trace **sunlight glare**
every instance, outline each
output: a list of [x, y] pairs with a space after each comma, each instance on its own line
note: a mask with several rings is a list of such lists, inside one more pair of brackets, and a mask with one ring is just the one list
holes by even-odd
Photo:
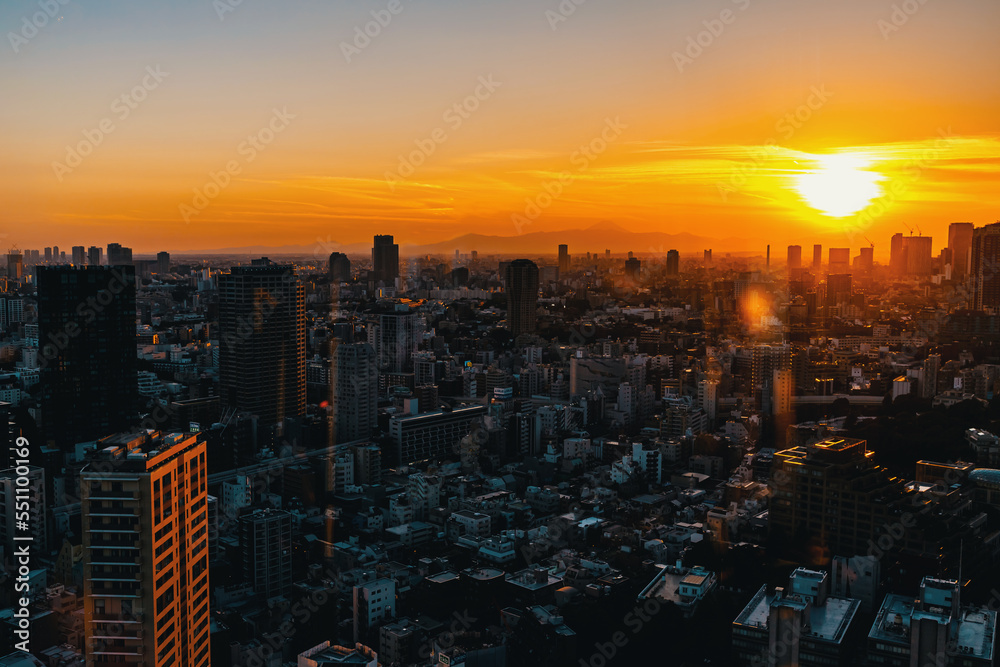
[[818, 169], [806, 171], [796, 176], [795, 185], [800, 196], [813, 208], [827, 216], [837, 218], [846, 217], [867, 207], [870, 202], [883, 194], [882, 182], [886, 176], [868, 169], [872, 161], [864, 156], [852, 154], [815, 155], [812, 159], [819, 165]]

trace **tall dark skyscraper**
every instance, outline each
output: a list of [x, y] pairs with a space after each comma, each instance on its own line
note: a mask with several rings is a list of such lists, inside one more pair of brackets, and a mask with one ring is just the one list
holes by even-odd
[[128, 265], [132, 263], [132, 249], [121, 245], [117, 243], [110, 243], [107, 247], [107, 262], [109, 266]]
[[59, 266], [37, 268], [42, 406], [46, 438], [63, 448], [128, 429], [137, 409], [136, 304], [135, 272], [133, 267], [81, 267]]
[[949, 224], [948, 248], [951, 252], [952, 262], [952, 280], [963, 281], [969, 275], [970, 263], [970, 253], [974, 231], [974, 224], [967, 221]]
[[973, 301], [972, 308], [976, 310], [996, 310], [1000, 305], [1000, 221], [974, 230], [971, 249], [971, 259], [970, 272], [973, 285]]
[[815, 270], [819, 270], [822, 264], [822, 244], [815, 244], [813, 248], [813, 261], [812, 268]]
[[799, 245], [790, 245], [787, 249], [787, 270], [800, 269], [802, 265], [802, 247]]
[[335, 339], [331, 357], [331, 371], [330, 375], [333, 427], [337, 444], [369, 437], [377, 424], [378, 390], [378, 369], [375, 350], [369, 343], [345, 343]]
[[84, 246], [72, 246], [72, 263], [77, 266], [82, 266], [85, 262], [85, 254], [86, 250]]
[[399, 277], [399, 248], [391, 235], [375, 235], [372, 253], [373, 281], [377, 283], [394, 284], [395, 279]]
[[289, 417], [302, 417], [305, 412], [305, 345], [306, 333], [304, 288], [291, 265], [256, 262], [253, 266], [233, 267], [230, 273], [219, 275], [220, 385], [222, 401], [233, 407], [259, 416], [263, 425], [274, 426]]
[[560, 244], [558, 247], [558, 267], [561, 275], [570, 271], [570, 256], [568, 252], [568, 244]]
[[336, 282], [349, 282], [351, 279], [351, 262], [345, 253], [335, 252], [330, 255], [329, 260], [328, 269], [330, 280]]
[[507, 268], [505, 288], [507, 292], [507, 316], [510, 329], [514, 336], [524, 333], [534, 332], [536, 327], [536, 313], [539, 285], [539, 270], [535, 263], [525, 258], [512, 261]]
[[170, 253], [165, 251], [157, 253], [157, 273], [165, 274], [170, 272]]
[[[93, 266], [100, 266], [102, 262], [103, 249], [96, 246], [90, 246], [88, 249], [88, 265]], [[46, 261], [49, 261], [47, 256]]]
[[679, 275], [679, 251], [672, 249], [667, 251], [666, 264], [666, 271], [667, 275], [674, 276]]

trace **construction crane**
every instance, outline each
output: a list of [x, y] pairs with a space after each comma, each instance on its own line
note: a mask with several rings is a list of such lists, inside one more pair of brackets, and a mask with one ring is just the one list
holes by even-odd
[[874, 250], [875, 246], [875, 244], [866, 236], [864, 236], [865, 240], [869, 243], [871, 248]]
[[914, 229], [907, 224], [905, 223], [903, 223], [904, 225], [909, 231], [912, 237], [914, 230]]

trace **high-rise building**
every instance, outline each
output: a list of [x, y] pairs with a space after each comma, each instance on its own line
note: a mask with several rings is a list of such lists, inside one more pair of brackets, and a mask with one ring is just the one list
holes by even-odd
[[371, 631], [376, 628], [384, 621], [396, 618], [396, 592], [395, 579], [378, 579], [354, 586], [353, 593], [354, 639], [357, 643], [366, 638]]
[[974, 230], [972, 245], [970, 253], [971, 260], [970, 271], [973, 288], [973, 300], [972, 309], [977, 310], [996, 310], [1000, 305], [1000, 221]]
[[417, 349], [423, 330], [423, 318], [416, 309], [417, 303], [406, 299], [380, 301], [375, 314], [375, 322], [368, 327], [369, 341], [376, 352], [379, 372], [383, 374], [412, 372], [413, 356]]
[[631, 257], [626, 260], [624, 270], [626, 278], [634, 282], [639, 282], [641, 271], [641, 260], [635, 257]]
[[50, 263], [53, 257], [52, 248], [50, 247], [44, 247], [44, 260], [46, 264]]
[[[103, 249], [96, 246], [90, 246], [88, 249], [88, 265], [93, 266], [100, 266], [102, 262]], [[49, 261], [47, 256], [46, 261]]]
[[560, 244], [558, 247], [558, 266], [560, 274], [565, 274], [569, 272], [570, 268], [570, 256], [568, 252], [568, 244]]
[[36, 269], [38, 288], [39, 355], [42, 415], [47, 439], [62, 448], [128, 429], [137, 413], [136, 308], [135, 270], [132, 266], [112, 267], [51, 266]]
[[252, 586], [255, 592], [270, 598], [288, 593], [292, 585], [292, 515], [286, 511], [271, 509], [258, 509], [240, 517], [240, 547], [243, 554], [243, 580]]
[[778, 345], [771, 345], [761, 344], [753, 347], [751, 359], [751, 383], [757, 404], [763, 412], [770, 413], [772, 409], [774, 372], [778, 370], [790, 369], [791, 365], [791, 346], [786, 344]]
[[117, 243], [110, 243], [107, 247], [107, 262], [109, 266], [119, 266], [132, 264], [132, 249], [121, 245]]
[[346, 254], [338, 252], [332, 252], [329, 258], [328, 273], [331, 281], [337, 283], [351, 281], [351, 263]]
[[[34, 554], [48, 554], [48, 525], [47, 521], [45, 473], [44, 469], [36, 466], [26, 466], [28, 473], [21, 475], [15, 467], [0, 472], [0, 543], [4, 548], [4, 554], [15, 554], [16, 536], [25, 532], [23, 528], [18, 529], [18, 519], [17, 504], [27, 502], [28, 522], [33, 540], [31, 550]], [[0, 415], [3, 419], [0, 428], [8, 431], [6, 409]], [[19, 478], [27, 480], [26, 484], [17, 482]]]
[[826, 299], [826, 308], [832, 308], [848, 302], [852, 294], [852, 276], [848, 273], [840, 274], [827, 274]]
[[171, 260], [170, 253], [165, 251], [157, 253], [157, 274], [165, 274], [170, 272]]
[[514, 336], [535, 331], [536, 325], [536, 314], [539, 284], [539, 270], [535, 263], [525, 258], [512, 261], [507, 268], [505, 286], [507, 294], [507, 315], [509, 327]]
[[439, 411], [417, 414], [397, 414], [389, 419], [389, 436], [393, 443], [395, 458], [394, 465], [407, 465], [414, 462], [436, 457], [452, 452], [457, 444], [471, 431], [473, 424], [486, 415], [485, 405], [473, 405], [446, 412]]
[[828, 269], [830, 273], [848, 273], [850, 269], [850, 248], [829, 248], [829, 265]]
[[712, 264], [712, 249], [705, 249], [703, 256], [704, 263], [708, 264]]
[[85, 256], [86, 250], [84, 246], [72, 246], [72, 263], [77, 266], [81, 266], [85, 264]]
[[951, 252], [952, 270], [952, 281], [964, 281], [969, 274], [970, 264], [970, 255], [974, 231], [974, 224], [970, 222], [959, 222], [949, 224], [948, 248]]
[[153, 431], [103, 437], [91, 453], [81, 475], [84, 569], [85, 649], [88, 667], [188, 665], [198, 667], [210, 665], [210, 641], [206, 445], [199, 434], [169, 434]]
[[263, 425], [271, 427], [290, 417], [301, 417], [305, 415], [306, 369], [305, 292], [293, 266], [261, 261], [252, 266], [233, 267], [230, 273], [219, 275], [219, 317], [220, 341], [219, 362], [221, 399], [232, 407], [259, 416]]
[[55, 263], [60, 263], [61, 254], [58, 246], [53, 246], [52, 251], [52, 258]]
[[792, 270], [801, 268], [802, 264], [802, 247], [799, 245], [789, 245], [787, 249], [787, 269]]
[[869, 246], [860, 248], [859, 255], [856, 259], [855, 264], [855, 272], [857, 273], [870, 274], [874, 269], [874, 247]]
[[376, 283], [384, 283], [392, 286], [400, 275], [399, 268], [399, 245], [394, 243], [393, 235], [375, 235], [372, 253], [372, 263], [373, 269], [372, 280]]
[[378, 381], [378, 371], [375, 351], [368, 342], [346, 343], [335, 339], [331, 357], [331, 370], [330, 375], [333, 428], [337, 444], [368, 438], [377, 425]]
[[815, 270], [819, 270], [821, 266], [822, 262], [822, 244], [815, 244], [813, 248], [813, 259], [812, 268]]
[[666, 275], [673, 276], [679, 275], [679, 253], [675, 248], [667, 251], [666, 264]]
[[906, 273], [913, 276], [922, 277], [930, 276], [933, 268], [932, 249], [933, 244], [931, 236], [910, 236], [903, 239], [906, 254]]
[[12, 280], [21, 280], [23, 276], [23, 255], [18, 251], [11, 251], [7, 256], [7, 277]]

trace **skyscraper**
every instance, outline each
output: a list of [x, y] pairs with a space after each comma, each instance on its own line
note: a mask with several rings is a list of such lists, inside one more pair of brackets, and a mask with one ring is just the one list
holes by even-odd
[[510, 329], [514, 336], [524, 333], [534, 332], [536, 325], [536, 313], [539, 284], [539, 270], [535, 263], [525, 258], [512, 261], [507, 268], [505, 288], [507, 292], [507, 316]]
[[157, 273], [162, 274], [170, 273], [170, 253], [165, 251], [157, 253]]
[[84, 246], [72, 246], [72, 263], [77, 266], [82, 266], [85, 262], [85, 254], [86, 250]]
[[822, 262], [822, 244], [815, 244], [813, 248], [813, 259], [812, 268], [816, 270], [820, 269]]
[[931, 275], [933, 267], [932, 252], [932, 237], [926, 236], [910, 236], [903, 238], [903, 243], [906, 250], [906, 273], [913, 276], [924, 277]]
[[372, 278], [375, 283], [384, 283], [391, 286], [399, 276], [399, 248], [391, 235], [375, 235], [372, 253], [373, 274]]
[[351, 279], [351, 262], [345, 253], [335, 252], [330, 254], [328, 269], [330, 280], [334, 282], [349, 282]]
[[335, 339], [333, 343], [330, 378], [333, 427], [337, 444], [367, 438], [377, 424], [378, 374], [375, 351], [368, 342], [345, 343]]
[[679, 275], [679, 251], [672, 249], [667, 251], [666, 264], [666, 275], [673, 276]]
[[85, 643], [88, 667], [189, 665], [195, 667], [210, 665], [210, 642], [206, 446], [201, 436], [144, 431], [137, 434], [113, 435], [100, 440], [81, 473], [85, 598]]
[[640, 278], [641, 268], [641, 261], [637, 258], [631, 257], [625, 261], [624, 271], [626, 278], [634, 282], [638, 282]]
[[7, 256], [7, 277], [12, 280], [21, 280], [23, 276], [23, 255], [18, 251], [11, 251]]
[[42, 415], [47, 439], [63, 448], [127, 429], [137, 412], [136, 309], [135, 272], [133, 267], [89, 267], [54, 266], [37, 268], [40, 378], [42, 386]]
[[568, 253], [568, 244], [560, 244], [558, 247], [558, 265], [560, 274], [564, 274], [570, 271], [570, 257]]
[[827, 274], [826, 308], [830, 308], [835, 307], [848, 301], [852, 294], [852, 278], [851, 274], [844, 273], [840, 274]]
[[375, 327], [368, 329], [375, 334], [369, 341], [376, 352], [379, 372], [384, 374], [395, 373], [407, 373], [412, 371], [413, 355], [416, 351], [423, 328], [423, 319], [416, 309], [416, 302], [402, 299], [381, 301], [376, 312]]
[[786, 344], [780, 345], [769, 345], [761, 344], [754, 347], [752, 351], [751, 364], [751, 382], [757, 404], [763, 412], [771, 412], [774, 395], [773, 388], [774, 372], [778, 370], [784, 370], [791, 367], [791, 346]]
[[829, 265], [828, 270], [832, 273], [848, 273], [850, 268], [850, 248], [829, 248]]
[[970, 255], [971, 257], [970, 273], [973, 286], [973, 300], [972, 309], [977, 310], [994, 310], [1000, 307], [1000, 221], [974, 230]]
[[117, 243], [110, 243], [107, 247], [107, 262], [109, 266], [128, 265], [132, 263], [132, 249], [121, 245]]
[[[90, 246], [88, 249], [88, 265], [93, 266], [100, 266], [102, 262], [103, 249], [96, 246]], [[46, 261], [48, 262], [48, 257], [46, 257]]]
[[970, 264], [970, 254], [974, 230], [973, 222], [959, 222], [949, 224], [948, 247], [951, 251], [952, 263], [952, 281], [964, 281], [969, 274]]
[[787, 249], [787, 270], [800, 269], [802, 265], [802, 247], [799, 245], [789, 245]]
[[303, 416], [305, 412], [305, 291], [292, 266], [260, 262], [253, 266], [233, 267], [230, 273], [219, 275], [220, 387], [222, 400], [233, 407], [259, 416], [264, 425], [271, 426], [282, 423], [285, 418]]
[[240, 517], [240, 545], [243, 556], [243, 569], [244, 581], [252, 586], [255, 592], [262, 594], [267, 598], [285, 594], [292, 588], [292, 515], [286, 511], [270, 509], [259, 509]]

